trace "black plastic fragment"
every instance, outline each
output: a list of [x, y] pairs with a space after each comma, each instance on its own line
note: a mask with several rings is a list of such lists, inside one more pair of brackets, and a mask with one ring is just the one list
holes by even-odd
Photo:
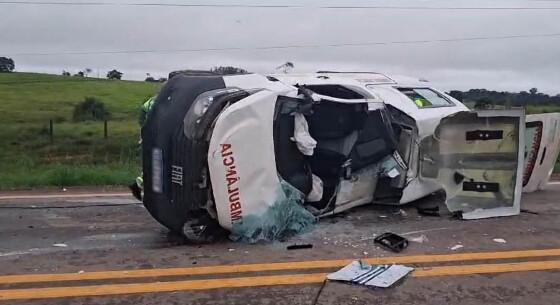
[[394, 252], [398, 253], [404, 250], [408, 245], [408, 240], [405, 238], [394, 233], [388, 232], [382, 234], [374, 239], [375, 243], [379, 244], [385, 248]]
[[313, 245], [311, 244], [297, 244], [293, 245], [287, 246], [287, 250], [291, 250], [308, 249], [313, 248]]
[[542, 165], [546, 155], [546, 146], [545, 148], [544, 146], [543, 151], [540, 162], [539, 164]]
[[422, 207], [418, 206], [417, 209], [418, 214], [425, 216], [437, 216], [437, 217], [441, 216], [439, 210], [439, 206], [427, 207]]
[[455, 172], [454, 175], [454, 181], [456, 184], [460, 184], [463, 180], [464, 182], [465, 176], [458, 172]]

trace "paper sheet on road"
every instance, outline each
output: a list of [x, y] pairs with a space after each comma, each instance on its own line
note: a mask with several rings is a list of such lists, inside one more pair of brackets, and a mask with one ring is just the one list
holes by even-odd
[[358, 261], [353, 261], [353, 262], [336, 272], [332, 273], [326, 277], [330, 280], [343, 281], [350, 282], [362, 285], [379, 287], [384, 288], [388, 288], [414, 270], [414, 268], [401, 265], [370, 265], [364, 262]]

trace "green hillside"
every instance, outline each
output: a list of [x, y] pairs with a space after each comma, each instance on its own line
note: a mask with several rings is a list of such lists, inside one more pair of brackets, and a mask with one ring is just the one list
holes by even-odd
[[[116, 184], [125, 184], [136, 175], [139, 169], [138, 147], [139, 131], [137, 120], [139, 106], [148, 98], [159, 91], [160, 84], [143, 82], [95, 79], [30, 73], [0, 73], [0, 189], [49, 185], [56, 186]], [[73, 119], [74, 106], [86, 97], [95, 97], [104, 103], [112, 116], [108, 124], [108, 139], [103, 138], [103, 122], [96, 121], [76, 122]], [[49, 119], [54, 121], [54, 139], [51, 144], [49, 133]]]

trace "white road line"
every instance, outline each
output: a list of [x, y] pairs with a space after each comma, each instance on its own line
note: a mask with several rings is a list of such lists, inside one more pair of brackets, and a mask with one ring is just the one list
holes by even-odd
[[554, 185], [560, 185], [560, 181], [556, 181], [552, 182], [550, 182], [547, 184]]
[[4, 196], [0, 196], [0, 200], [28, 199], [47, 199], [70, 198], [84, 198], [107, 197], [132, 197], [131, 193], [93, 193], [89, 194], [63, 194], [41, 195], [20, 195]]

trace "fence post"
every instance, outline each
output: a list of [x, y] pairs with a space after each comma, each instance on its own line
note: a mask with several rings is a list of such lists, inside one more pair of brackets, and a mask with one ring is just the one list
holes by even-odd
[[106, 120], [104, 120], [104, 138], [107, 139], [108, 137], [108, 121]]
[[53, 143], [54, 141], [54, 126], [53, 121], [51, 118], [49, 121], [49, 132], [50, 142]]

